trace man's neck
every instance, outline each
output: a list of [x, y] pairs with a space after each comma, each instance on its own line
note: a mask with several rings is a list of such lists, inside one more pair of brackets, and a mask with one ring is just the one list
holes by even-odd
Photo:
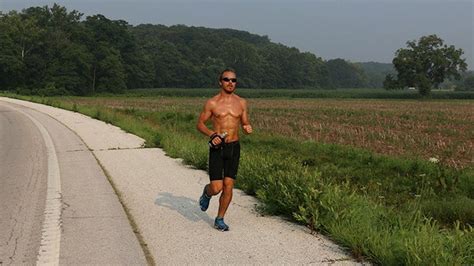
[[232, 97], [234, 93], [232, 92], [228, 93], [230, 92], [227, 92], [223, 89], [221, 89], [221, 94], [220, 92], [221, 97], [226, 98], [230, 98]]

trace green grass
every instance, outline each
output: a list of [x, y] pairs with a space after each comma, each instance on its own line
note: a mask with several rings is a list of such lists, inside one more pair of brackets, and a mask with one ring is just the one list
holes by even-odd
[[[315, 89], [250, 89], [238, 88], [238, 94], [243, 97], [248, 98], [336, 98], [345, 99], [349, 98], [368, 99], [420, 99], [422, 98], [417, 91], [399, 90], [388, 91], [383, 89], [335, 89], [331, 90]], [[169, 88], [158, 88], [154, 89], [139, 89], [129, 90], [121, 94], [109, 94], [101, 96], [116, 97], [155, 97], [159, 96], [164, 97], [200, 97], [207, 98], [216, 94], [219, 89], [191, 89]], [[434, 90], [429, 98], [434, 99], [474, 99], [474, 92], [464, 91], [438, 91]]]
[[[356, 258], [364, 258], [378, 264], [397, 265], [401, 264], [418, 265], [465, 265], [474, 263], [474, 232], [472, 228], [473, 218], [474, 176], [472, 167], [459, 170], [420, 160], [377, 155], [368, 151], [344, 146], [299, 141], [278, 136], [272, 136], [257, 131], [253, 136], [242, 136], [242, 156], [237, 185], [247, 193], [258, 197], [262, 203], [262, 211], [272, 214], [285, 216], [318, 231], [325, 233], [337, 242], [349, 249]], [[206, 139], [195, 130], [196, 114], [183, 111], [155, 112], [133, 109], [114, 109], [97, 106], [74, 105], [57, 98], [27, 98], [43, 103], [81, 112], [116, 125], [145, 139], [148, 147], [161, 146], [170, 156], [183, 158], [185, 162], [201, 169], [207, 169], [207, 150]]]

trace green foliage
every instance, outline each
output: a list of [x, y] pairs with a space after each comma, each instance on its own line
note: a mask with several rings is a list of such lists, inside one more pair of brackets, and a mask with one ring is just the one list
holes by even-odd
[[367, 77], [364, 72], [362, 68], [357, 64], [353, 64], [342, 59], [335, 59], [327, 61], [326, 66], [328, 72], [331, 85], [337, 88], [361, 88], [367, 86]]
[[267, 36], [260, 36], [243, 31], [228, 29], [212, 29], [200, 27], [149, 25], [132, 26], [122, 20], [111, 20], [100, 14], [89, 16], [82, 20], [82, 14], [75, 10], [68, 12], [65, 7], [55, 4], [51, 7], [31, 7], [19, 12], [13, 11], [0, 15], [0, 89], [15, 90], [33, 93], [51, 83], [73, 95], [90, 95], [106, 92], [119, 93], [126, 89], [157, 87], [193, 87], [204, 88], [217, 86], [217, 74], [226, 67], [235, 68], [239, 76], [239, 86], [246, 88], [319, 88], [366, 87], [367, 77], [359, 65], [331, 60], [327, 62], [313, 54], [279, 44], [272, 43]]
[[[433, 87], [437, 88], [446, 78], [453, 77], [457, 79], [461, 77], [460, 72], [466, 70], [467, 66], [465, 59], [460, 58], [463, 53], [462, 49], [456, 49], [452, 44], [451, 46], [445, 45], [442, 39], [435, 35], [422, 36], [418, 41], [407, 41], [407, 48], [402, 48], [397, 51], [393, 60], [393, 64], [398, 73], [397, 83], [401, 86], [412, 87], [417, 87], [421, 95], [425, 96], [429, 95]], [[395, 81], [388, 75], [386, 81], [387, 87]]]
[[464, 90], [469, 90], [474, 91], [474, 75], [471, 75], [467, 77], [464, 80]]
[[454, 221], [458, 221], [465, 226], [467, 224], [474, 225], [474, 199], [466, 196], [452, 195], [441, 198], [437, 198], [429, 199], [423, 202], [422, 203], [422, 210], [425, 215], [429, 217], [432, 217], [437, 220], [444, 224], [449, 224]]
[[156, 72], [156, 77], [153, 87], [216, 87], [218, 73], [227, 66], [237, 70], [239, 77], [239, 87], [253, 88], [260, 87], [266, 88], [327, 87], [329, 83], [324, 68], [324, 61], [309, 53], [301, 53], [297, 48], [289, 48], [283, 45], [271, 43], [266, 36], [260, 36], [241, 31], [226, 29], [210, 29], [184, 26], [180, 25], [168, 27], [161, 25], [139, 25], [130, 29], [136, 37], [140, 46], [150, 55]]
[[[398, 90], [391, 90], [389, 91], [377, 89], [354, 89], [332, 90], [298, 89], [238, 89], [237, 95], [247, 98], [319, 98], [356, 99], [421, 99], [420, 95], [416, 91]], [[209, 97], [213, 96], [217, 93], [217, 89], [179, 89], [161, 88], [159, 89], [143, 89], [129, 90], [122, 94], [114, 96], [123, 97]], [[430, 98], [435, 99], [474, 99], [474, 93], [469, 91], [434, 91]], [[106, 96], [111, 94], [102, 94]]]
[[125, 21], [119, 20], [110, 20], [102, 15], [88, 16], [84, 23], [85, 31], [88, 33], [85, 42], [93, 56], [89, 78], [91, 87], [87, 93], [106, 92], [120, 92], [127, 88], [127, 83], [131, 89], [141, 85], [146, 85], [151, 84], [152, 74], [152, 69], [149, 61], [145, 56], [138, 48], [135, 40], [128, 29], [128, 25]]
[[383, 87], [387, 90], [392, 90], [401, 89], [403, 88], [392, 74], [388, 74], [383, 82]]
[[[81, 21], [82, 14], [77, 11], [68, 12], [66, 8], [55, 4], [51, 7], [33, 7], [25, 9], [20, 13], [14, 11], [0, 15], [0, 79], [1, 89], [12, 90], [18, 88], [23, 88], [17, 91], [45, 94], [45, 89], [39, 89], [48, 87], [46, 94], [50, 95], [56, 91], [57, 95], [70, 94], [85, 95], [97, 92], [119, 92], [125, 89], [151, 84], [149, 61], [137, 47], [126, 23], [122, 21], [111, 21], [100, 15], [88, 17], [85, 21]], [[52, 83], [58, 90], [52, 90]]]
[[[176, 158], [182, 158], [184, 162], [189, 165], [192, 165], [198, 169], [207, 170], [208, 166], [207, 158], [208, 148], [194, 138], [188, 136], [184, 137], [178, 133], [174, 132], [168, 132], [170, 133], [163, 134], [159, 144], [167, 151], [167, 155]], [[182, 143], [178, 146], [177, 143]]]
[[60, 87], [58, 88], [53, 82], [49, 82], [51, 83], [46, 84], [45, 88], [38, 90], [37, 94], [41, 96], [50, 96], [61, 95], [65, 95], [69, 93], [63, 88], [65, 87]]
[[370, 88], [380, 88], [384, 87], [384, 82], [385, 78], [388, 74], [392, 74], [392, 75], [396, 74], [395, 70], [392, 64], [390, 63], [365, 62], [363, 63], [357, 63], [364, 71], [367, 76], [368, 80], [368, 82], [367, 86]]

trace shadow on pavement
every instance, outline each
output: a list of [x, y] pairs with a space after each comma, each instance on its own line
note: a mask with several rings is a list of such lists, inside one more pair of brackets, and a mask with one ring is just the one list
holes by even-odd
[[168, 192], [162, 192], [164, 193], [159, 193], [157, 199], [155, 200], [155, 204], [176, 211], [184, 217], [190, 221], [197, 222], [201, 220], [213, 225], [214, 221], [207, 213], [201, 211], [198, 204], [197, 200], [194, 200], [187, 197], [179, 196], [175, 196]]

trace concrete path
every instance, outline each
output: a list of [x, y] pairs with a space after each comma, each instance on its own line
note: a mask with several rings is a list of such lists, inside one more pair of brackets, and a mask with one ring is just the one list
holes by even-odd
[[93, 152], [112, 180], [129, 212], [133, 217], [144, 240], [156, 264], [333, 264], [355, 264], [351, 257], [339, 247], [320, 234], [311, 234], [307, 228], [286, 221], [278, 217], [262, 216], [254, 210], [258, 200], [238, 190], [234, 190], [234, 197], [226, 215], [226, 221], [232, 229], [228, 232], [221, 232], [213, 229], [213, 221], [217, 211], [218, 197], [214, 197], [207, 212], [200, 211], [197, 201], [202, 191], [202, 187], [208, 182], [208, 176], [204, 171], [193, 169], [182, 164], [181, 160], [167, 157], [161, 149], [143, 149], [143, 139], [124, 132], [118, 128], [77, 113], [33, 103], [11, 99], [0, 98], [2, 100], [30, 107], [53, 117], [77, 133]]

